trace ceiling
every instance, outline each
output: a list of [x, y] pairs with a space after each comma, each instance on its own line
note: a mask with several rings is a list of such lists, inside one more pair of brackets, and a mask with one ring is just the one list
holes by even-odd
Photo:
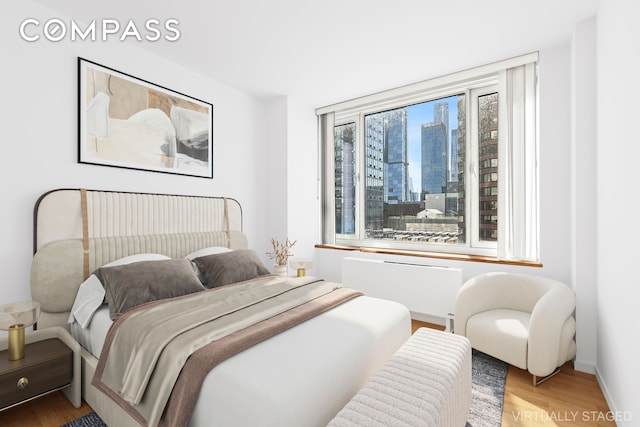
[[99, 2], [71, 0], [37, 0], [43, 4], [79, 22], [112, 18], [124, 24], [132, 19], [141, 30], [148, 18], [156, 18], [162, 21], [172, 18], [179, 20], [180, 40], [173, 42], [131, 42], [220, 82], [259, 97], [289, 95], [314, 107], [318, 107], [557, 45], [569, 43], [575, 23], [596, 15], [601, 0], [398, 0], [394, 2], [378, 0], [330, 0], [318, 1], [296, 0], [180, 0], [114, 0]]

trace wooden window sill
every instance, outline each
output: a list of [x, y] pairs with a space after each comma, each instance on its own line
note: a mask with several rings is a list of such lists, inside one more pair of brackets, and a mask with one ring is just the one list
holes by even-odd
[[353, 251], [357, 251], [367, 253], [390, 254], [395, 255], [442, 259], [458, 261], [476, 262], [533, 267], [543, 267], [542, 263], [538, 262], [519, 260], [510, 260], [500, 259], [496, 257], [473, 255], [418, 251], [390, 249], [367, 247], [344, 246], [321, 244], [316, 244], [314, 248]]

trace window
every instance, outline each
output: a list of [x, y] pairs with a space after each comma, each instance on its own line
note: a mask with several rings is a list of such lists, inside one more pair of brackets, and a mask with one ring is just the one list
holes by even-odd
[[355, 124], [351, 123], [343, 125], [336, 126], [334, 139], [335, 149], [335, 165], [334, 169], [335, 197], [335, 231], [339, 234], [351, 234], [355, 233], [355, 171], [354, 139], [355, 133]]
[[323, 149], [323, 243], [336, 245], [493, 256], [510, 260], [538, 261], [537, 182], [537, 53], [318, 109], [321, 142]]

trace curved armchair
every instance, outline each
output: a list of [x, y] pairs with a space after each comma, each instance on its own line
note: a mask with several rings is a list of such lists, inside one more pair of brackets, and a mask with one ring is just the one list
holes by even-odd
[[576, 345], [574, 340], [575, 330], [575, 321], [573, 315], [575, 307], [575, 295], [572, 289], [563, 283], [552, 279], [531, 275], [507, 273], [487, 273], [468, 280], [459, 290], [455, 306], [455, 333], [468, 337], [473, 348], [518, 367], [529, 371], [533, 376], [533, 384], [537, 385], [559, 372], [562, 365], [576, 355]]

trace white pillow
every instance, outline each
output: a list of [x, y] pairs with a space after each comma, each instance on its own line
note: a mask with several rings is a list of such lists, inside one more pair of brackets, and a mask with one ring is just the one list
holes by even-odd
[[141, 254], [137, 254], [124, 257], [111, 262], [104, 265], [103, 267], [115, 266], [129, 264], [134, 262], [156, 260], [166, 260], [171, 258], [165, 255], [153, 253], [143, 253]]
[[226, 247], [206, 247], [193, 252], [185, 256], [185, 258], [192, 260], [196, 258], [204, 256], [232, 251], [233, 250]]
[[[84, 329], [88, 326], [96, 310], [104, 303], [105, 297], [105, 291], [99, 279], [93, 273], [79, 287], [71, 312], [68, 323], [76, 323]], [[144, 253], [146, 254], [138, 254], [124, 257], [104, 265], [104, 267], [123, 265], [141, 261], [158, 260], [166, 260], [171, 258], [164, 255], [158, 254]]]

